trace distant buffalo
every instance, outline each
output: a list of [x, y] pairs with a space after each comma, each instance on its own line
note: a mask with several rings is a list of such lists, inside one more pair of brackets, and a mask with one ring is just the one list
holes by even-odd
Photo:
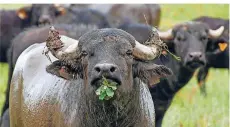
[[[177, 24], [172, 28], [168, 30], [163, 32], [159, 30], [159, 35], [162, 40], [166, 43], [170, 52], [171, 52], [182, 59], [178, 60], [171, 55], [161, 56], [160, 59], [156, 59], [155, 63], [165, 65], [172, 70], [174, 75], [169, 77], [166, 79], [161, 79], [159, 83], [153, 86], [150, 90], [152, 97], [154, 101], [156, 114], [156, 123], [157, 127], [161, 126], [163, 119], [165, 113], [169, 107], [176, 93], [187, 84], [192, 77], [196, 69], [203, 67], [207, 64], [206, 52], [208, 41], [216, 39], [220, 37], [224, 31], [224, 27], [222, 26], [215, 30], [211, 29], [207, 24], [198, 22], [184, 22], [186, 23]], [[167, 59], [167, 61], [161, 61], [161, 59]]]
[[207, 63], [205, 67], [201, 68], [197, 76], [197, 77], [202, 95], [207, 95], [205, 83], [206, 78], [208, 74], [209, 68], [213, 67], [214, 68], [224, 68], [229, 69], [229, 20], [225, 19], [203, 16], [195, 19], [193, 20], [195, 21], [199, 21], [208, 24], [210, 28], [215, 29], [219, 28], [220, 26], [224, 26], [225, 29], [224, 30], [222, 35], [218, 38], [214, 39], [210, 39], [208, 43], [207, 52], [206, 54], [207, 58]]

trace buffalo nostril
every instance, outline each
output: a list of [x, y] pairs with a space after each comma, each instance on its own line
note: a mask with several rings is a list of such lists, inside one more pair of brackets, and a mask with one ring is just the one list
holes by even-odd
[[116, 67], [111, 67], [110, 70], [110, 72], [114, 72], [116, 69]]
[[191, 52], [193, 53], [189, 53], [189, 57], [192, 58], [201, 58], [202, 57], [202, 53], [200, 52]]
[[96, 72], [101, 74], [102, 73], [114, 73], [116, 71], [117, 67], [116, 65], [104, 63], [105, 64], [99, 64], [95, 65], [94, 69]]
[[97, 71], [99, 73], [101, 71], [99, 67], [95, 67], [95, 71]]

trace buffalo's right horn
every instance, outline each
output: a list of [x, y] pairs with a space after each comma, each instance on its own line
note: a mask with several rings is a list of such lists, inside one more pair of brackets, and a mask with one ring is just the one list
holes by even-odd
[[169, 31], [163, 31], [165, 32], [158, 31], [158, 33], [161, 39], [168, 40], [173, 38], [172, 29], [167, 30]]

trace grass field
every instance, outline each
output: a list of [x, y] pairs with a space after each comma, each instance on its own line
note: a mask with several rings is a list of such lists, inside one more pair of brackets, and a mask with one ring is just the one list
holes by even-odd
[[[184, 88], [179, 91], [173, 101], [171, 106], [167, 112], [163, 122], [163, 127], [228, 127], [229, 125], [229, 74], [228, 70], [218, 69], [219, 70], [212, 69], [209, 74], [207, 84], [207, 88], [208, 96], [205, 98], [200, 95], [196, 80], [194, 77]], [[162, 5], [162, 16], [160, 26], [161, 29], [166, 29], [170, 28], [174, 24], [190, 20], [196, 17], [204, 15], [223, 18], [228, 20], [229, 12], [229, 5], [213, 4], [207, 5], [202, 4], [202, 5], [197, 4], [189, 5], [183, 5], [185, 4], [177, 5], [178, 4], [172, 5]], [[7, 81], [8, 65], [6, 64], [0, 64], [0, 106], [1, 108], [4, 101], [4, 93], [6, 86]], [[9, 9], [18, 8], [24, 5], [19, 4], [17, 5], [0, 5], [0, 8]]]

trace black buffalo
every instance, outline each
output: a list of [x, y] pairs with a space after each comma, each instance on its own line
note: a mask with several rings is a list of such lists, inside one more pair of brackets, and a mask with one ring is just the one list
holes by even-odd
[[7, 62], [7, 51], [10, 46], [11, 42], [12, 39], [18, 34], [24, 30], [22, 29], [35, 25], [44, 24], [48, 23], [52, 23], [55, 17], [62, 15], [65, 11], [65, 9], [60, 6], [56, 6], [52, 4], [47, 5], [41, 4], [36, 5], [36, 4], [31, 5], [33, 6], [24, 7], [17, 10], [1, 10], [0, 13], [0, 58], [0, 62]]
[[[9, 62], [9, 70], [7, 88], [5, 94], [6, 95], [5, 98], [6, 98], [2, 111], [2, 113], [6, 112], [4, 111], [9, 108], [9, 97], [10, 85], [11, 77], [13, 73], [14, 67], [19, 56], [26, 48], [33, 44], [38, 43], [44, 42], [48, 36], [49, 27], [51, 27], [48, 24], [47, 26], [37, 27], [32, 28], [25, 30], [27, 31], [22, 32], [18, 35], [12, 40], [12, 44], [9, 50], [8, 58]], [[97, 26], [93, 25], [81, 25], [69, 24], [71, 25], [63, 24], [56, 24], [58, 25], [54, 25], [63, 35], [67, 35], [73, 38], [78, 39], [80, 36], [89, 31], [97, 28]]]
[[[199, 86], [202, 94], [205, 95], [207, 94], [205, 87], [205, 81], [208, 74], [209, 68], [213, 67], [214, 68], [224, 68], [229, 69], [229, 20], [225, 20], [225, 19], [203, 16], [195, 19], [193, 20], [196, 21], [203, 22], [207, 24], [208, 24], [211, 29], [216, 29], [220, 27], [220, 26], [224, 26], [224, 28], [225, 28], [223, 33], [219, 38], [215, 39], [210, 39], [208, 43], [209, 43], [207, 49], [206, 58], [207, 56], [207, 62], [206, 66], [200, 69], [197, 76]], [[224, 46], [223, 49], [221, 49], [222, 47], [220, 46]]]
[[[151, 95], [154, 101], [156, 114], [156, 125], [161, 126], [164, 115], [170, 105], [172, 100], [174, 96], [181, 88], [185, 86], [192, 77], [196, 69], [205, 66], [207, 63], [206, 53], [206, 49], [208, 44], [208, 41], [220, 37], [223, 32], [223, 26], [216, 30], [212, 30], [207, 24], [198, 22], [188, 22], [180, 24], [175, 26], [171, 29], [166, 32], [159, 32], [160, 38], [164, 40], [167, 44], [169, 51], [181, 58], [181, 61], [177, 60], [171, 55], [161, 56], [161, 58], [154, 61], [159, 64], [164, 64], [173, 71], [174, 75], [169, 77], [166, 79], [161, 79], [159, 83], [150, 88]], [[168, 61], [161, 61], [161, 59], [165, 59]]]
[[32, 4], [32, 6], [22, 8], [18, 10], [18, 16], [23, 19], [28, 19], [30, 23], [30, 25], [38, 25], [36, 26], [43, 24], [52, 24], [54, 21], [56, 17], [60, 16], [65, 14], [66, 12], [65, 8], [60, 5], [54, 4]]
[[[63, 126], [67, 127], [78, 126], [84, 127], [95, 126], [137, 126], [150, 127], [154, 126], [155, 119], [153, 102], [149, 91], [146, 84], [141, 81], [149, 80], [149, 77], [163, 77], [172, 74], [170, 70], [164, 66], [155, 64], [148, 61], [157, 57], [160, 51], [158, 46], [152, 44], [148, 46], [143, 45], [136, 41], [133, 36], [119, 29], [111, 28], [94, 30], [83, 35], [77, 41], [66, 36], [60, 36], [52, 27], [46, 44], [34, 44], [28, 48], [19, 56], [12, 79], [11, 95], [10, 102], [10, 110], [11, 126], [32, 126], [36, 127], [43, 126]], [[117, 88], [112, 99], [107, 101], [100, 101], [95, 94], [95, 90], [99, 87], [103, 76], [109, 81], [117, 83]], [[52, 64], [46, 56], [42, 54], [46, 45], [45, 51], [50, 51], [47, 55], [51, 57]]]

